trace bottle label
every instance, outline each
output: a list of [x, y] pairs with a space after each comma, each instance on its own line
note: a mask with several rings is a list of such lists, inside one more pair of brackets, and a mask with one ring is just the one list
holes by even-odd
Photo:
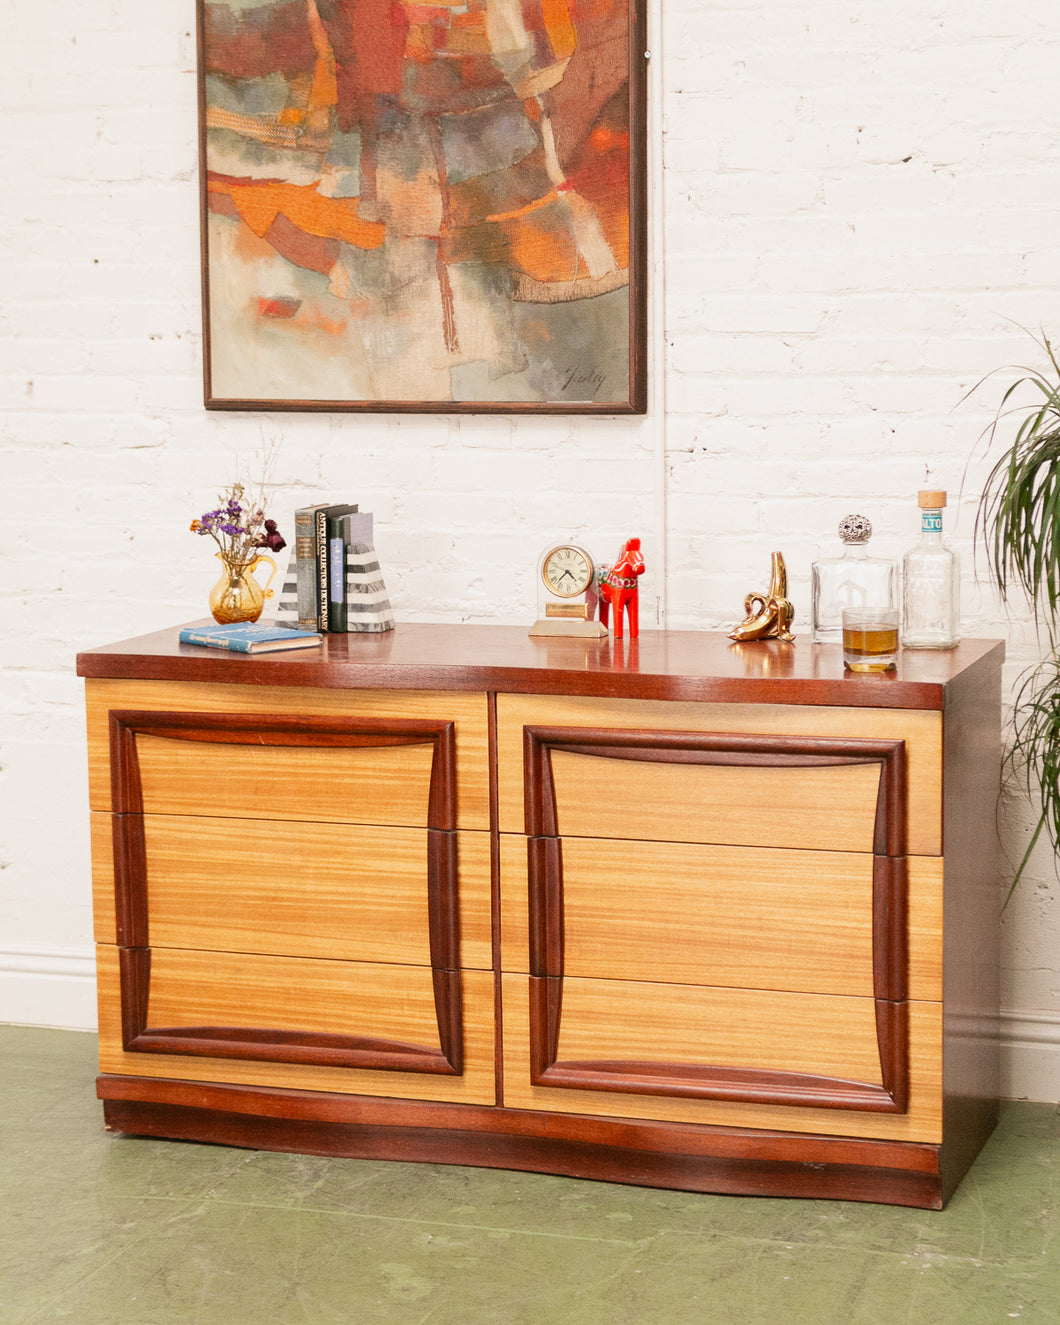
[[941, 510], [931, 510], [925, 509], [922, 513], [922, 532], [927, 533], [941, 533], [942, 529], [942, 515]]

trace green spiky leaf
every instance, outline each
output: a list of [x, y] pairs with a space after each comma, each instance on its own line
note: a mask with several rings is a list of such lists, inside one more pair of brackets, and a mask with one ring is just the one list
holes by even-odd
[[992, 442], [1002, 430], [1016, 423], [1015, 437], [988, 475], [978, 508], [974, 536], [984, 550], [988, 571], [1004, 602], [1018, 589], [1029, 598], [1038, 627], [1046, 631], [1052, 650], [1051, 656], [1025, 674], [1014, 700], [1013, 739], [1005, 760], [1009, 781], [1016, 777], [1039, 807], [1040, 818], [1019, 864], [1008, 896], [1013, 892], [1043, 831], [1060, 853], [1060, 664], [1056, 656], [1060, 618], [1060, 363], [1047, 336], [1034, 337], [1047, 356], [1052, 373], [1025, 368], [1005, 391], [988, 434]]

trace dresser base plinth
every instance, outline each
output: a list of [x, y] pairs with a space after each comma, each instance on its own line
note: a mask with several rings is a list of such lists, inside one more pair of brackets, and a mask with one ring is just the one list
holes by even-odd
[[96, 1080], [108, 1130], [134, 1135], [202, 1142], [271, 1151], [517, 1170], [650, 1187], [718, 1194], [849, 1200], [938, 1210], [959, 1176], [944, 1182], [941, 1146], [773, 1132], [759, 1132], [470, 1106], [105, 1075]]

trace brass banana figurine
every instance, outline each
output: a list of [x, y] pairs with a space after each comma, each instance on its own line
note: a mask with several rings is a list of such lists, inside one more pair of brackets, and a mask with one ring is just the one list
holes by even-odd
[[795, 609], [787, 597], [787, 572], [782, 554], [778, 551], [772, 554], [772, 572], [770, 585], [766, 594], [756, 593], [748, 594], [745, 600], [746, 619], [730, 632], [729, 638], [739, 641], [747, 641], [774, 638], [791, 641], [795, 638], [790, 629]]

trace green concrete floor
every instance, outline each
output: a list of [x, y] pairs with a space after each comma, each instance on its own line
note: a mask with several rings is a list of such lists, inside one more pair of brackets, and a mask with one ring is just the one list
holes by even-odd
[[1005, 1105], [1002, 1124], [945, 1211], [938, 1213], [850, 1203], [703, 1196], [501, 1171], [294, 1156], [106, 1135], [94, 1092], [95, 1036], [0, 1025], [0, 1322], [233, 1325], [673, 1325], [706, 1322], [722, 1325], [905, 1325], [995, 1325], [1001, 1321], [1060, 1322], [1060, 1113], [1055, 1105], [1017, 1103]]

